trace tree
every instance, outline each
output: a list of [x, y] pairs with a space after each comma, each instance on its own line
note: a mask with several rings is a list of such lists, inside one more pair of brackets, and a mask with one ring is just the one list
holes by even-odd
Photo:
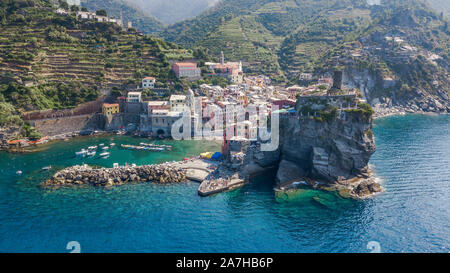
[[64, 0], [59, 0], [59, 4], [60, 8], [64, 9], [65, 10], [69, 10], [69, 6], [67, 2]]
[[121, 90], [117, 87], [113, 87], [111, 92], [111, 96], [115, 97], [116, 98], [122, 96], [122, 94]]
[[71, 6], [70, 10], [73, 12], [78, 12], [80, 10], [79, 6], [74, 5], [72, 6]]
[[106, 10], [102, 10], [104, 9], [100, 10], [97, 10], [96, 13], [97, 16], [105, 16], [106, 18], [107, 14]]

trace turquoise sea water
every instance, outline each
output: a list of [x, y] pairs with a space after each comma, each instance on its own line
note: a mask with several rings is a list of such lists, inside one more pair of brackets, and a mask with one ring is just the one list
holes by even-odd
[[[144, 164], [184, 159], [185, 154], [195, 155], [203, 151], [219, 150], [217, 144], [205, 142], [176, 142], [174, 151], [165, 153], [134, 152], [113, 148], [109, 159], [78, 159], [73, 156], [75, 151], [98, 143], [139, 143], [143, 140], [124, 136], [116, 137], [81, 138], [70, 142], [59, 142], [48, 146], [47, 150], [38, 153], [22, 155], [0, 152], [0, 252], [69, 252], [66, 248], [68, 241], [79, 241], [82, 252], [369, 252], [366, 245], [371, 241], [379, 242], [382, 252], [450, 252], [450, 115], [443, 115], [438, 117], [410, 115], [378, 119], [374, 129], [377, 145], [377, 151], [371, 161], [388, 192], [366, 201], [345, 200], [334, 194], [306, 189], [288, 200], [276, 199], [272, 190], [274, 181], [270, 174], [256, 179], [253, 183], [235, 191], [204, 198], [197, 196], [198, 184], [193, 182], [176, 185], [155, 185], [150, 183], [117, 187], [111, 189], [91, 188], [44, 190], [37, 185], [50, 174], [40, 168], [53, 164], [53, 170], [83, 162], [111, 167], [114, 162]], [[16, 175], [17, 170], [23, 170], [23, 176]]]

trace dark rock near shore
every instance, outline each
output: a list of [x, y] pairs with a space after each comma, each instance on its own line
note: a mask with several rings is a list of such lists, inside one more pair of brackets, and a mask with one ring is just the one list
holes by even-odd
[[162, 184], [186, 182], [186, 171], [179, 167], [168, 164], [162, 164], [160, 165], [149, 165], [133, 167], [122, 167], [109, 169], [105, 168], [95, 169], [86, 165], [71, 167], [60, 171], [55, 174], [48, 180], [41, 184], [44, 187], [51, 187], [85, 185], [102, 186], [109, 187], [117, 185], [122, 185], [126, 183], [152, 182]]

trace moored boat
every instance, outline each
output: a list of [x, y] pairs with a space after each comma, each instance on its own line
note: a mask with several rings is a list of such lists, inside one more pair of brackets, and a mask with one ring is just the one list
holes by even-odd
[[81, 151], [77, 152], [75, 152], [76, 156], [85, 156], [87, 154], [87, 150], [83, 149]]

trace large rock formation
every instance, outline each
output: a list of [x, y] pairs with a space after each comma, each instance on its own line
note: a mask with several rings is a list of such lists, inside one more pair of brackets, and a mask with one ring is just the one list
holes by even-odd
[[328, 182], [332, 182], [340, 180], [349, 179], [367, 171], [367, 167], [370, 157], [375, 151], [375, 145], [371, 130], [372, 122], [363, 118], [357, 113], [343, 112], [341, 118], [337, 118], [331, 121], [326, 122], [307, 117], [303, 118], [296, 116], [292, 118], [287, 118], [282, 121], [281, 140], [280, 147], [282, 160], [293, 162], [308, 173], [311, 178], [322, 180]]
[[[369, 179], [368, 163], [371, 156], [375, 151], [375, 144], [372, 131], [372, 122], [371, 111], [358, 106], [344, 110], [336, 110], [335, 116], [329, 115], [326, 120], [323, 116], [307, 115], [301, 114], [303, 105], [297, 104], [297, 114], [283, 114], [280, 118], [280, 145], [276, 151], [268, 152], [261, 152], [259, 147], [244, 144], [241, 148], [245, 153], [245, 157], [242, 162], [241, 173], [245, 176], [250, 176], [271, 167], [277, 167], [277, 183], [279, 187], [293, 182], [306, 180], [314, 185], [318, 184], [332, 186], [341, 185], [346, 188], [351, 195], [361, 197], [368, 195], [372, 190], [377, 191], [381, 188], [378, 186], [370, 186], [376, 183], [373, 179]], [[361, 190], [362, 186], [355, 191], [354, 189], [363, 181], [368, 186]]]

